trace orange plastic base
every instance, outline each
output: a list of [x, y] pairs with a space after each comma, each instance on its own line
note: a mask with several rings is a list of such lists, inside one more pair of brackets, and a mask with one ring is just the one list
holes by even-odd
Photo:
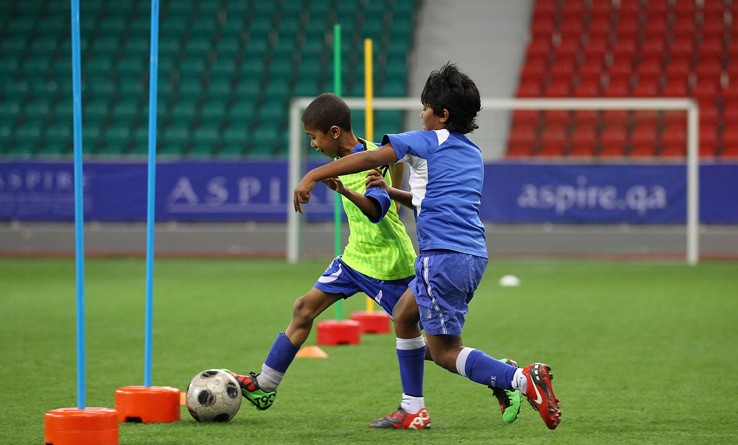
[[44, 427], [44, 445], [119, 445], [119, 429], [117, 413], [114, 409], [94, 407], [88, 407], [82, 410], [75, 408], [64, 408], [48, 411], [45, 416]]
[[172, 387], [142, 386], [128, 386], [119, 388], [115, 391], [115, 405], [118, 412], [118, 422], [163, 423], [180, 421], [180, 390]]
[[388, 314], [384, 312], [376, 312], [361, 311], [352, 313], [350, 317], [351, 319], [360, 322], [362, 333], [382, 334], [391, 332], [391, 320]]
[[358, 321], [352, 320], [331, 320], [319, 322], [317, 326], [317, 344], [322, 345], [360, 344], [361, 327]]

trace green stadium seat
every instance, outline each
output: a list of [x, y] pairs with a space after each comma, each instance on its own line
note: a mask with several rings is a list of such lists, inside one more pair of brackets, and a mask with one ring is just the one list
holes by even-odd
[[115, 62], [116, 69], [119, 75], [124, 75], [141, 76], [150, 71], [150, 58], [148, 54], [141, 54], [139, 55], [134, 55], [124, 56]]
[[203, 74], [206, 70], [207, 66], [207, 59], [203, 56], [189, 56], [181, 61], [178, 66], [178, 70], [182, 78], [188, 77], [192, 78], [196, 78]]
[[183, 123], [187, 125], [193, 121], [197, 113], [197, 104], [196, 100], [188, 99], [183, 99], [174, 104], [170, 112], [171, 116], [176, 122]]
[[294, 72], [295, 64], [291, 56], [285, 56], [283, 57], [275, 58], [272, 62], [269, 68], [269, 73], [268, 75], [271, 82], [289, 80]]
[[232, 90], [231, 83], [230, 79], [224, 78], [213, 77], [210, 82], [207, 88], [206, 94], [208, 98], [221, 102], [225, 104], [228, 100], [232, 94]]
[[233, 125], [244, 128], [248, 128], [248, 127], [254, 119], [255, 111], [254, 101], [241, 101], [235, 103], [228, 111], [228, 120]]
[[186, 43], [185, 48], [185, 52], [187, 55], [187, 57], [205, 57], [211, 49], [211, 44], [209, 36], [202, 37], [197, 35], [193, 34], [190, 40]]
[[157, 152], [161, 151], [162, 154], [178, 154], [183, 153], [190, 137], [188, 127], [182, 126], [172, 126], [163, 130], [161, 143], [157, 150]]
[[225, 120], [226, 114], [226, 103], [223, 101], [212, 101], [207, 103], [200, 108], [200, 116], [202, 120], [207, 122], [211, 124], [216, 124], [221, 122]]
[[22, 54], [26, 50], [28, 38], [24, 35], [6, 35], [1, 44], [0, 45], [0, 50], [3, 55], [8, 56], [12, 59], [14, 59]]
[[224, 130], [223, 135], [223, 142], [224, 146], [235, 146], [239, 147], [237, 151], [240, 152], [245, 145], [248, 135], [247, 126], [236, 124], [228, 127]]
[[21, 100], [14, 98], [6, 98], [0, 102], [0, 122], [14, 121], [20, 116], [21, 108]]
[[158, 48], [159, 52], [160, 59], [166, 57], [172, 57], [177, 54], [180, 49], [181, 45], [181, 36], [176, 34], [172, 35], [160, 36]]
[[275, 122], [280, 122], [287, 117], [288, 111], [288, 102], [286, 99], [269, 100], [261, 105], [259, 114], [262, 123], [266, 122], [271, 125]]
[[[216, 51], [219, 56], [232, 59], [243, 52], [243, 48], [240, 39], [240, 37], [236, 38], [235, 36], [224, 36], [215, 46]], [[239, 29], [238, 35], [240, 35], [240, 31]]]
[[294, 40], [296, 37], [301, 27], [299, 15], [289, 16], [288, 14], [287, 16], [283, 15], [282, 18], [277, 26], [277, 33], [279, 36], [280, 40], [287, 38], [287, 39]]
[[126, 17], [118, 15], [112, 14], [101, 19], [98, 28], [99, 31], [102, 35], [117, 36], [123, 35], [126, 28]]
[[237, 67], [234, 59], [229, 57], [219, 57], [216, 62], [210, 65], [210, 70], [212, 75], [218, 77], [224, 78], [229, 78], [233, 76], [236, 72]]
[[248, 155], [258, 157], [269, 157], [273, 156], [278, 133], [278, 128], [265, 125], [257, 127], [252, 134], [251, 145]]
[[30, 14], [13, 17], [13, 20], [9, 20], [7, 25], [7, 33], [13, 35], [17, 35], [32, 36], [36, 24], [34, 14], [36, 11]]
[[124, 97], [132, 97], [136, 98], [144, 96], [144, 94], [148, 95], [148, 82], [146, 85], [140, 80], [136, 78], [122, 78], [118, 84], [118, 92]]
[[203, 92], [202, 83], [198, 77], [181, 78], [177, 90], [180, 96], [185, 98], [192, 99], [196, 98]]
[[297, 80], [293, 92], [295, 96], [302, 97], [313, 97], [323, 92], [318, 89], [318, 81], [317, 77], [302, 77]]
[[106, 129], [104, 137], [107, 145], [118, 147], [117, 152], [122, 153], [124, 147], [131, 141], [132, 134], [128, 122], [122, 121]]
[[192, 151], [199, 156], [214, 154], [218, 145], [220, 136], [218, 128], [213, 126], [203, 126], [195, 129], [192, 139], [192, 144], [193, 146]]
[[134, 97], [125, 97], [113, 106], [112, 114], [115, 119], [124, 120], [130, 121], [135, 119], [140, 114], [139, 105], [139, 100]]
[[40, 139], [42, 132], [42, 126], [39, 122], [33, 121], [27, 121], [22, 124], [18, 126], [15, 134], [15, 138], [17, 142], [21, 143], [36, 142]]
[[113, 67], [113, 56], [106, 54], [100, 54], [102, 55], [94, 56], [88, 60], [86, 60], [82, 66], [82, 71], [85, 75], [92, 76], [104, 76], [108, 74]]
[[237, 101], [252, 101], [256, 99], [261, 91], [261, 88], [258, 82], [251, 80], [247, 80], [241, 82], [236, 85], [235, 90], [235, 96]]
[[281, 101], [288, 100], [290, 91], [290, 83], [288, 79], [283, 79], [277, 77], [268, 83], [265, 90], [266, 98], [271, 101]]
[[127, 55], [133, 55], [150, 54], [150, 37], [135, 35], [129, 37], [123, 42], [122, 47], [122, 52]]

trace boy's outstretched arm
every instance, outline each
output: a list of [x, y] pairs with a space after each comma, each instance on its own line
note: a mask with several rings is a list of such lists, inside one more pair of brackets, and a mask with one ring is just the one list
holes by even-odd
[[382, 146], [375, 150], [365, 151], [347, 156], [316, 168], [308, 172], [297, 185], [293, 194], [293, 205], [296, 212], [303, 213], [301, 205], [309, 202], [312, 190], [318, 181], [352, 173], [356, 173], [372, 169], [383, 165], [395, 163], [398, 159], [394, 150], [390, 144]]
[[361, 210], [363, 214], [367, 216], [371, 222], [378, 222], [384, 215], [382, 208], [377, 201], [344, 186], [340, 179], [336, 178], [329, 178], [321, 181], [331, 189], [347, 198]]

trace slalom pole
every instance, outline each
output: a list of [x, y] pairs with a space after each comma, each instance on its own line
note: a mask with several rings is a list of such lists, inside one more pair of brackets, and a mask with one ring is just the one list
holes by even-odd
[[[372, 39], [368, 38], [364, 40], [364, 51], [365, 55], [364, 59], [365, 75], [365, 98], [366, 102], [365, 117], [365, 140], [374, 142], [374, 126], [373, 103], [373, 43]], [[367, 297], [366, 304], [366, 312], [374, 312], [374, 302], [371, 298]]]
[[86, 406], [86, 364], [85, 349], [86, 345], [85, 336], [85, 307], [84, 268], [84, 226], [83, 165], [82, 161], [83, 155], [81, 93], [80, 19], [79, 0], [72, 0], [71, 4], [73, 93], [73, 115], [74, 193], [75, 235], [76, 287], [76, 318], [77, 362], [77, 406], [79, 410], [84, 410]]
[[[342, 94], [341, 87], [341, 27], [339, 23], [334, 26], [334, 92], [339, 98]], [[334, 256], [340, 255], [342, 242], [342, 212], [341, 195], [335, 192], [334, 209]], [[336, 320], [342, 319], [342, 299], [336, 303]]]
[[148, 133], [148, 174], [146, 252], [146, 294], [144, 380], [144, 385], [149, 388], [152, 384], [152, 371], [153, 301], [153, 281], [154, 247], [155, 203], [156, 181], [156, 139], [157, 105], [158, 61], [159, 0], [152, 0], [151, 7], [150, 73], [149, 84], [149, 110]]

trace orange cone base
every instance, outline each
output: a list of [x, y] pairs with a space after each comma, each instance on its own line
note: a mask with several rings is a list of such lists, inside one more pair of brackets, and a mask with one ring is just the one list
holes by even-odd
[[88, 407], [82, 410], [75, 408], [64, 408], [48, 411], [45, 416], [44, 427], [44, 445], [119, 445], [119, 429], [117, 413], [114, 409], [94, 407]]
[[168, 423], [180, 420], [180, 390], [172, 387], [142, 386], [129, 386], [118, 388], [115, 393], [115, 403], [119, 422], [152, 423]]
[[351, 319], [359, 322], [361, 327], [362, 333], [382, 334], [391, 332], [391, 320], [388, 314], [384, 312], [376, 312], [361, 311], [352, 313], [350, 317]]
[[316, 346], [304, 346], [296, 353], [296, 358], [328, 358], [328, 354], [323, 351], [320, 347]]
[[330, 320], [319, 322], [317, 326], [317, 344], [322, 345], [360, 344], [361, 327], [358, 321], [352, 320]]

